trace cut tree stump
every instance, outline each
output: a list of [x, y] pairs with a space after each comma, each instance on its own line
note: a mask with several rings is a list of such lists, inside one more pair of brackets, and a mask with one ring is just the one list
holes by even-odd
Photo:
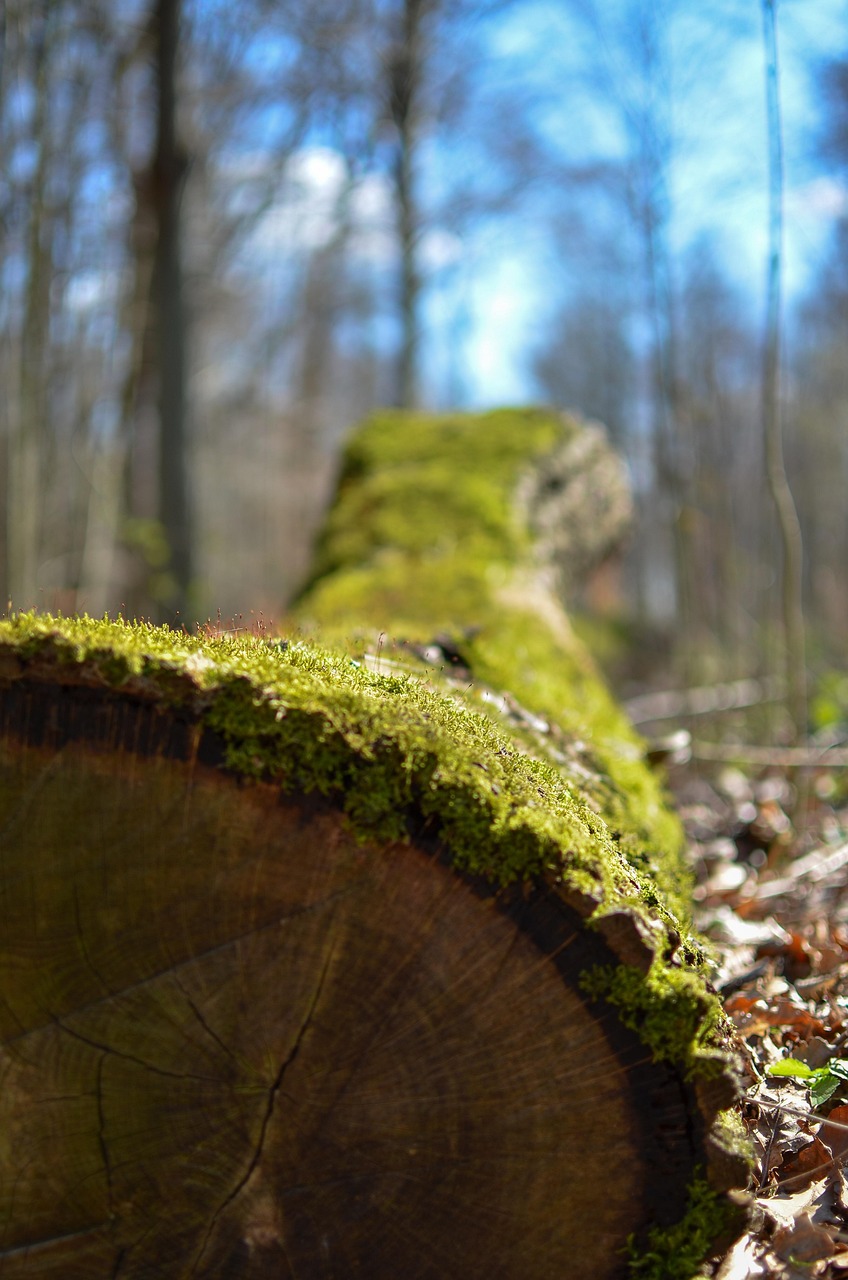
[[[469, 575], [472, 616], [453, 613], [456, 623], [482, 628], [460, 644], [407, 632], [369, 658], [368, 630], [333, 649], [248, 636], [199, 638], [142, 625], [22, 615], [0, 623], [0, 1224], [0, 1273], [6, 1277], [214, 1277], [393, 1280], [532, 1280], [688, 1275], [733, 1213], [723, 1193], [745, 1176], [716, 1116], [736, 1096], [730, 1049], [698, 949], [675, 912], [686, 892], [674, 827], [638, 749], [549, 597], [539, 627], [569, 651], [545, 709], [514, 651], [517, 695], [495, 693], [492, 621]], [[508, 629], [543, 589], [497, 574], [499, 621]], [[349, 571], [339, 560], [303, 600], [304, 617], [322, 613], [320, 595]], [[579, 696], [570, 713], [553, 718], [565, 671]], [[570, 438], [577, 428], [542, 416], [545, 458], [555, 429]], [[527, 449], [513, 477], [530, 486]], [[609, 775], [613, 739], [623, 772]], [[368, 576], [368, 551], [350, 571]]]

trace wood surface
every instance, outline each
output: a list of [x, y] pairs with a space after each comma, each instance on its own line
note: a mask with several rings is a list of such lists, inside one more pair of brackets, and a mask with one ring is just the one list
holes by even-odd
[[1, 1277], [214, 1277], [393, 1280], [553, 1280], [627, 1275], [623, 1248], [629, 1235], [679, 1218], [703, 1140], [694, 1092], [673, 1065], [657, 1063], [607, 1005], [588, 1002], [579, 982], [587, 967], [617, 959], [551, 885], [497, 887], [454, 868], [449, 850], [424, 826], [405, 843], [363, 842], [329, 800], [284, 794], [276, 782], [248, 781], [225, 770], [221, 743], [187, 710], [129, 692], [82, 685], [58, 663], [30, 679], [25, 665], [0, 688], [0, 1269]]

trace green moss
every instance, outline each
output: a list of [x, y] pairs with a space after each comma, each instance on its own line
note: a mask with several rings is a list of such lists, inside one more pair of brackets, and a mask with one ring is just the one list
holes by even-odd
[[285, 648], [249, 637], [204, 640], [158, 627], [84, 618], [61, 619], [26, 613], [0, 623], [0, 651], [27, 660], [47, 659], [78, 667], [77, 678], [138, 690], [166, 704], [188, 704], [225, 743], [227, 766], [244, 776], [274, 779], [286, 792], [318, 792], [335, 798], [364, 837], [391, 838], [405, 836], [410, 812], [439, 826], [457, 865], [506, 885], [546, 874], [582, 891], [589, 876], [599, 899], [614, 903], [639, 893], [640, 883], [599, 819], [552, 766], [527, 755], [486, 717], [408, 677], [377, 676], [343, 654], [296, 642]]
[[702, 1173], [698, 1173], [689, 1185], [685, 1216], [671, 1227], [652, 1227], [646, 1242], [631, 1239], [629, 1243], [629, 1274], [639, 1280], [693, 1280], [717, 1239], [726, 1232], [739, 1213], [725, 1197], [712, 1189]]
[[[642, 743], [612, 698], [544, 578], [525, 511], [517, 497], [528, 469], [571, 441], [580, 428], [575, 422], [538, 409], [429, 417], [396, 413], [381, 413], [354, 433], [346, 451], [336, 500], [319, 543], [314, 576], [296, 605], [296, 620], [328, 643], [362, 653], [377, 632], [426, 643], [438, 632], [474, 633], [461, 644], [471, 663], [471, 681], [490, 690], [508, 690], [526, 708], [555, 726], [558, 738], [524, 735], [525, 746], [560, 770], [583, 799], [606, 818], [608, 830], [635, 869], [655, 882], [673, 913], [687, 914], [691, 890], [680, 825], [665, 803], [660, 783], [644, 763]], [[497, 723], [497, 698], [475, 704]]]
[[[498, 624], [481, 631], [470, 647], [475, 669], [484, 680], [507, 687], [529, 708], [549, 718], [570, 743], [581, 744], [574, 781], [599, 809], [633, 865], [659, 885], [666, 903], [680, 916], [687, 916], [691, 899], [690, 872], [682, 856], [682, 835], [678, 819], [667, 806], [658, 778], [645, 764], [642, 743], [609, 693], [584, 650], [563, 644], [554, 633], [523, 610], [502, 613]], [[557, 742], [550, 740], [548, 749], [557, 752]]]
[[754, 1163], [754, 1154], [750, 1136], [739, 1111], [735, 1108], [729, 1108], [720, 1112], [717, 1117], [714, 1132], [714, 1138], [724, 1152], [744, 1162], [751, 1171]]
[[622, 1022], [637, 1033], [642, 1041], [649, 1046], [655, 1059], [682, 1064], [688, 1074], [709, 1074], [711, 1066], [717, 1073], [721, 1069], [722, 1059], [716, 1056], [711, 1046], [722, 1014], [718, 1003], [706, 987], [699, 966], [685, 967], [673, 965], [657, 957], [646, 975], [629, 966], [599, 966], [582, 974], [581, 986], [592, 999], [603, 999], [617, 1008]]
[[528, 537], [514, 510], [514, 484], [518, 470], [552, 450], [577, 429], [548, 413], [526, 409], [493, 411], [480, 416], [379, 413], [353, 435], [345, 452], [337, 497], [318, 545], [312, 582], [340, 570], [361, 567], [384, 549], [419, 557], [451, 555], [458, 546], [472, 550], [479, 561], [513, 563]]

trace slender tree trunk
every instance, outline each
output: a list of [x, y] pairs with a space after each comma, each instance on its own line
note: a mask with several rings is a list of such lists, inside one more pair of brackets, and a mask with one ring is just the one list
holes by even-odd
[[160, 517], [169, 550], [169, 581], [162, 593], [161, 607], [171, 622], [177, 613], [186, 621], [192, 574], [192, 536], [187, 452], [186, 323], [181, 237], [181, 205], [187, 164], [186, 157], [177, 137], [176, 90], [181, 0], [157, 0], [156, 17], [157, 49], [157, 136], [153, 170], [157, 218], [157, 241], [153, 283], [158, 342], [160, 440], [159, 459]]
[[695, 675], [691, 668], [692, 644], [698, 629], [691, 579], [693, 571], [693, 552], [688, 488], [681, 463], [683, 416], [681, 412], [675, 311], [670, 279], [671, 274], [664, 211], [651, 207], [646, 210], [644, 224], [647, 287], [653, 332], [652, 375], [653, 406], [655, 415], [654, 468], [660, 498], [670, 503], [672, 510], [670, 531], [677, 624], [684, 639], [681, 651], [684, 678], [689, 682]]
[[46, 192], [50, 169], [51, 151], [49, 135], [49, 70], [52, 44], [59, 6], [44, 3], [36, 21], [38, 34], [34, 55], [35, 103], [32, 137], [38, 155], [29, 202], [29, 221], [27, 241], [27, 278], [19, 356], [17, 410], [13, 417], [9, 450], [7, 512], [7, 578], [9, 595], [14, 606], [23, 608], [35, 606], [39, 557], [47, 406], [45, 390], [45, 361], [49, 324], [49, 304], [52, 269], [52, 230], [46, 207]]
[[[628, 205], [642, 249], [646, 316], [651, 331], [648, 372], [653, 423], [651, 448], [659, 531], [670, 554], [676, 630], [682, 642], [676, 647], [684, 666], [683, 676], [688, 682], [694, 675], [691, 669], [695, 616], [694, 612], [689, 466], [682, 437], [684, 418], [681, 409], [677, 324], [673, 283], [672, 253], [669, 242], [669, 177], [673, 144], [664, 8], [638, 3], [627, 8], [629, 36], [636, 88], [629, 94], [614, 75], [609, 89], [618, 101], [623, 124], [631, 144], [631, 166]], [[596, 5], [596, 30], [603, 40], [599, 9]]]
[[[7, 58], [7, 0], [0, 0], [0, 168], [4, 173], [7, 167], [6, 110], [7, 86], [6, 64]], [[6, 608], [9, 596], [8, 504], [9, 503], [8, 481], [0, 484], [0, 611]], [[0, 413], [0, 476], [9, 477], [11, 421], [7, 385], [5, 402]], [[5, 261], [8, 250], [5, 237], [5, 229], [7, 218], [7, 208], [4, 204], [0, 208], [0, 270]], [[4, 373], [8, 373], [9, 332], [7, 327], [0, 335], [0, 366]]]
[[769, 241], [767, 307], [763, 361], [762, 415], [766, 478], [776, 513], [783, 554], [781, 597], [789, 712], [793, 721], [795, 737], [804, 734], [806, 727], [806, 684], [805, 633], [803, 611], [803, 547], [801, 529], [785, 466], [780, 408], [781, 344], [781, 291], [783, 224], [783, 153], [776, 15], [776, 0], [763, 0], [762, 7], [766, 78], [769, 161]]
[[400, 313], [402, 333], [397, 373], [396, 403], [401, 407], [414, 407], [417, 400], [417, 364], [419, 343], [418, 314], [421, 281], [417, 263], [416, 247], [418, 224], [414, 184], [414, 168], [417, 127], [417, 110], [422, 68], [422, 39], [421, 26], [425, 0], [405, 0], [401, 36], [389, 66], [389, 83], [391, 114], [397, 131], [397, 148], [394, 169], [394, 179], [400, 253]]
[[[0, 102], [4, 102], [6, 52], [7, 18], [7, 7], [6, 0], [0, 0]], [[3, 125], [2, 117], [0, 117], [0, 130]]]

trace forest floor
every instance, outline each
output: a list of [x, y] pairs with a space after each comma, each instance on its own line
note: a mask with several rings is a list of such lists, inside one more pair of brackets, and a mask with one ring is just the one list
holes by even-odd
[[715, 967], [714, 981], [743, 1046], [747, 1088], [742, 1114], [755, 1154], [749, 1227], [723, 1257], [714, 1259], [705, 1272], [717, 1280], [848, 1278], [848, 794], [844, 770], [787, 768], [775, 752], [776, 764], [751, 772], [732, 765], [681, 763], [669, 767], [669, 781], [687, 831], [696, 878], [696, 926], [711, 944]]

